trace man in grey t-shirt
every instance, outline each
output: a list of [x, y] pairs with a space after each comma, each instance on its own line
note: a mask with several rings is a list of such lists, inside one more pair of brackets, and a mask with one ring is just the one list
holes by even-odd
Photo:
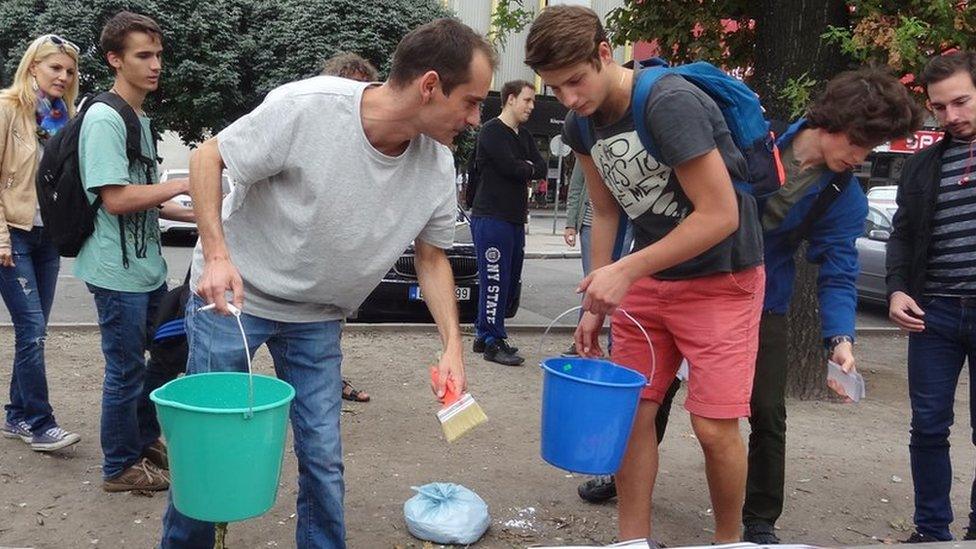
[[[225, 315], [233, 311], [224, 293], [230, 291], [253, 353], [262, 343], [268, 346], [278, 376], [296, 387], [291, 413], [299, 471], [296, 536], [298, 548], [345, 548], [342, 465], [339, 429], [341, 352], [339, 342], [342, 319], [361, 303], [412, 240], [415, 244], [418, 279], [444, 345], [435, 392], [442, 398], [448, 382], [463, 391], [465, 379], [452, 271], [444, 250], [452, 245], [456, 207], [453, 161], [448, 146], [459, 132], [480, 121], [480, 105], [488, 91], [495, 62], [492, 47], [479, 35], [454, 19], [440, 19], [411, 31], [397, 46], [388, 82], [377, 85], [324, 76], [289, 84], [272, 91], [260, 106], [202, 145], [191, 159], [191, 187], [201, 240], [194, 254], [191, 287], [195, 289], [186, 313], [190, 346], [188, 374], [217, 370], [246, 371], [236, 320], [198, 309], [208, 303]], [[182, 515], [171, 503], [165, 515], [162, 547], [212, 547], [214, 540], [214, 525]], [[225, 166], [237, 184], [218, 215], [220, 172]]]

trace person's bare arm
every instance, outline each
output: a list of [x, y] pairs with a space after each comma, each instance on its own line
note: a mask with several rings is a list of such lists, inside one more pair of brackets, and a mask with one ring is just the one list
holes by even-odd
[[186, 194], [189, 189], [189, 180], [185, 178], [179, 178], [156, 184], [148, 185], [123, 184], [115, 185], [103, 185], [98, 191], [107, 212], [113, 215], [121, 215], [148, 210], [158, 206], [181, 194]]
[[466, 381], [462, 360], [463, 356], [453, 272], [444, 250], [417, 239], [415, 243], [415, 258], [417, 274], [424, 300], [437, 326], [442, 340], [443, 352], [438, 365], [438, 386], [434, 388], [438, 398], [443, 397], [447, 380], [452, 378], [458, 391], [465, 391]]
[[193, 209], [184, 207], [175, 201], [170, 200], [162, 204], [159, 214], [160, 218], [175, 221], [186, 222], [190, 223], [195, 222], [196, 218]]

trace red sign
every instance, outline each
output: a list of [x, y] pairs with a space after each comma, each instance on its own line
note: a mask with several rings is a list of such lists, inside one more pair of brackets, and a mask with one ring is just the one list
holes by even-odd
[[914, 133], [912, 137], [895, 140], [890, 142], [890, 151], [897, 152], [913, 153], [923, 149], [941, 140], [943, 136], [943, 132], [935, 131], [922, 130]]

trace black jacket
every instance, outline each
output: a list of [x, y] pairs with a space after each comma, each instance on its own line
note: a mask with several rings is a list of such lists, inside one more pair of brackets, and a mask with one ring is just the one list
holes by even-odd
[[480, 175], [471, 215], [497, 218], [516, 224], [524, 224], [527, 220], [527, 185], [533, 179], [546, 177], [546, 166], [530, 133], [524, 127], [517, 133], [496, 117], [483, 125], [477, 140], [477, 161]]
[[886, 247], [886, 282], [888, 298], [896, 291], [902, 291], [917, 300], [921, 297], [924, 287], [931, 234], [931, 226], [941, 178], [943, 152], [951, 145], [951, 136], [947, 135], [941, 141], [909, 157], [904, 164], [899, 180], [896, 200], [898, 207], [893, 219], [893, 231]]

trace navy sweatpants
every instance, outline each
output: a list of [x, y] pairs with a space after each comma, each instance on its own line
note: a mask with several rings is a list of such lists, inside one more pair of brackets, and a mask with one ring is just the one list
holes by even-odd
[[520, 280], [524, 256], [525, 232], [523, 224], [517, 224], [492, 217], [476, 216], [471, 218], [472, 235], [476, 250], [479, 275], [479, 304], [476, 325], [477, 336], [489, 342], [495, 339], [503, 339], [507, 337], [504, 324], [506, 311], [514, 298], [515, 290]]

